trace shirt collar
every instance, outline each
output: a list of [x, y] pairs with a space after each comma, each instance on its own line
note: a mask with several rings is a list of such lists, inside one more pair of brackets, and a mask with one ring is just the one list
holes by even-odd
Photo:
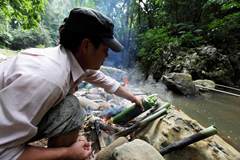
[[81, 66], [79, 64], [76, 59], [73, 55], [71, 51], [66, 49], [62, 46], [60, 46], [62, 52], [64, 52], [68, 55], [70, 64], [70, 70], [72, 77], [73, 82], [75, 82], [85, 73]]

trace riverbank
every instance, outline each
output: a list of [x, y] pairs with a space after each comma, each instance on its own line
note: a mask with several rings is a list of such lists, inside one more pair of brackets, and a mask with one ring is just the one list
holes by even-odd
[[[147, 125], [147, 127], [139, 132], [136, 137], [137, 138], [143, 139], [152, 145], [158, 150], [159, 150], [169, 144], [193, 134], [198, 132], [202, 129], [209, 126], [203, 127], [200, 123], [186, 115], [179, 107], [171, 106], [167, 114], [164, 118], [159, 118], [153, 122]], [[193, 144], [181, 150], [166, 155], [163, 157], [167, 160], [172, 160], [176, 159], [181, 160], [189, 160], [195, 157], [194, 160], [236, 160], [240, 157], [240, 153], [230, 145], [226, 142], [218, 135], [214, 135], [214, 136]], [[79, 99], [83, 107], [87, 108], [88, 112], [97, 115], [104, 111], [108, 110], [108, 108], [120, 108], [116, 106], [128, 106], [131, 104], [129, 102], [113, 95], [105, 93], [102, 89], [94, 87], [90, 85], [85, 85], [77, 92], [75, 94]], [[128, 88], [136, 94], [146, 96], [146, 94], [142, 90], [135, 86], [128, 85]], [[89, 101], [93, 101], [95, 103], [90, 103]], [[88, 99], [88, 100], [81, 98], [83, 97]], [[161, 99], [158, 100], [162, 102]]]
[[217, 93], [213, 92], [207, 92], [197, 96], [183, 96], [175, 94], [172, 91], [168, 90], [166, 86], [160, 82], [156, 82], [150, 77], [147, 81], [142, 81], [142, 75], [139, 73], [131, 71], [129, 75], [130, 81], [129, 83], [134, 87], [138, 87], [140, 89], [149, 94], [152, 93], [157, 93], [162, 99], [171, 103], [184, 111], [188, 115], [199, 122], [201, 124], [206, 127], [210, 125], [215, 125], [218, 129], [219, 133], [223, 138], [237, 149], [240, 150], [240, 136], [239, 138], [240, 132], [240, 120], [239, 116], [240, 110], [239, 106], [240, 104], [240, 99], [237, 97]]

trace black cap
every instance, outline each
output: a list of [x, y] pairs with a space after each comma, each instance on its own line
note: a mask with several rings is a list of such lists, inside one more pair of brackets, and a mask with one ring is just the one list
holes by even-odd
[[113, 33], [114, 25], [112, 22], [108, 17], [93, 9], [87, 8], [74, 8], [70, 13], [68, 18], [65, 19], [65, 25], [64, 23], [65, 28], [70, 30], [79, 34], [97, 37], [101, 39], [106, 45], [114, 51], [116, 52], [120, 52], [123, 48], [122, 44], [114, 37], [114, 31]]

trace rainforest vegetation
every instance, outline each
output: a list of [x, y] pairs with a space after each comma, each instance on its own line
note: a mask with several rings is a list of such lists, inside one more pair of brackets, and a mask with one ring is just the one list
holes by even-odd
[[120, 60], [123, 67], [131, 67], [137, 62], [146, 76], [152, 75], [157, 82], [164, 73], [179, 72], [190, 73], [194, 79], [211, 79], [218, 83], [234, 86], [240, 86], [240, 0], [110, 0], [32, 0], [0, 0], [0, 48], [6, 48], [14, 50], [19, 50], [31, 47], [45, 47], [57, 45], [58, 41], [58, 28], [71, 9], [77, 7], [81, 6], [94, 8], [108, 15], [114, 21], [116, 36], [124, 44], [125, 49], [121, 55]]

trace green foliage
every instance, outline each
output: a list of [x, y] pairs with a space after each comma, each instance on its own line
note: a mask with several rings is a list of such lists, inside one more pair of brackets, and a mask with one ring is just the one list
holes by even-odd
[[80, 6], [82, 3], [82, 1], [76, 0], [50, 0], [46, 6], [46, 10], [44, 15], [42, 15], [42, 22], [46, 27], [46, 28], [49, 32], [50, 36], [52, 40], [53, 45], [57, 44], [58, 40], [58, 29], [63, 22], [64, 18], [65, 18], [68, 16], [69, 12], [72, 8], [80, 7]]
[[1, 8], [0, 13], [0, 48], [6, 47], [10, 47], [13, 49], [20, 49], [29, 47], [33, 47], [38, 44], [49, 45], [49, 39], [46, 31], [39, 26], [41, 18], [41, 14], [43, 14], [47, 0], [2, 0], [0, 3]]
[[204, 37], [195, 35], [191, 32], [187, 32], [185, 33], [180, 36], [181, 45], [184, 47], [195, 47], [201, 45], [203, 41], [203, 38]]
[[50, 40], [49, 34], [48, 33], [45, 29], [41, 28], [35, 28], [37, 29], [23, 30], [14, 30], [12, 31], [12, 35], [13, 37], [11, 42], [10, 43], [9, 48], [13, 49], [14, 50], [18, 50], [33, 47], [39, 46], [43, 46], [44, 45], [45, 47], [49, 46]]
[[[240, 0], [153, 0], [145, 1], [141, 0], [135, 3], [135, 10], [137, 13], [135, 27], [140, 35], [137, 42], [139, 48], [138, 57], [144, 72], [147, 74], [153, 74], [154, 79], [159, 79], [164, 72], [178, 71], [180, 72], [188, 68], [187, 66], [196, 55], [196, 52], [187, 52], [190, 50], [197, 48], [201, 46], [210, 45], [217, 48], [224, 55], [228, 58], [233, 55], [234, 55], [240, 51]], [[190, 73], [196, 71], [195, 75], [202, 75], [200, 71], [191, 66]], [[205, 64], [216, 63], [216, 60], [206, 63]], [[239, 65], [235, 64], [234, 68], [239, 68]], [[204, 69], [207, 73], [210, 67]], [[218, 75], [214, 78], [219, 81], [216, 77], [222, 77]], [[217, 67], [221, 68], [222, 63]], [[210, 72], [214, 72], [218, 73], [214, 70]]]
[[223, 4], [222, 6], [222, 10], [226, 10], [224, 11], [229, 10], [235, 8], [236, 8], [240, 9], [240, 2], [235, 0], [229, 0], [229, 1]]
[[36, 27], [40, 21], [41, 20], [41, 16], [40, 15], [44, 10], [45, 5], [47, 1], [45, 0], [1, 0], [0, 3], [1, 11], [0, 11], [8, 21], [13, 22], [13, 24], [17, 26], [21, 26], [24, 28], [29, 28]]
[[234, 13], [227, 15], [224, 17], [220, 19], [216, 19], [214, 20], [210, 23], [208, 25], [209, 34], [207, 38], [209, 39], [207, 40], [220, 48], [230, 50], [240, 50], [240, 36], [239, 38], [240, 30], [240, 12], [236, 12], [238, 13]]
[[0, 49], [0, 54], [4, 55], [8, 57], [12, 57], [16, 55], [17, 53], [17, 51], [15, 51], [7, 49]]
[[8, 29], [8, 24], [7, 20], [3, 17], [3, 14], [0, 10], [0, 47], [2, 48], [7, 45], [8, 45], [11, 38], [11, 34], [9, 34]]
[[12, 39], [12, 35], [10, 33], [6, 32], [0, 32], [0, 48], [5, 48], [5, 47], [10, 45]]
[[142, 64], [142, 68], [145, 73], [148, 73], [150, 69], [150, 68], [153, 64], [153, 62], [158, 60], [159, 56], [160, 58], [161, 56], [165, 49], [166, 49], [170, 46], [179, 46], [180, 44], [179, 39], [175, 38], [176, 37], [169, 36], [167, 28], [161, 28], [157, 29], [151, 29], [147, 31], [144, 33], [140, 34], [138, 39], [139, 53], [138, 55]]

